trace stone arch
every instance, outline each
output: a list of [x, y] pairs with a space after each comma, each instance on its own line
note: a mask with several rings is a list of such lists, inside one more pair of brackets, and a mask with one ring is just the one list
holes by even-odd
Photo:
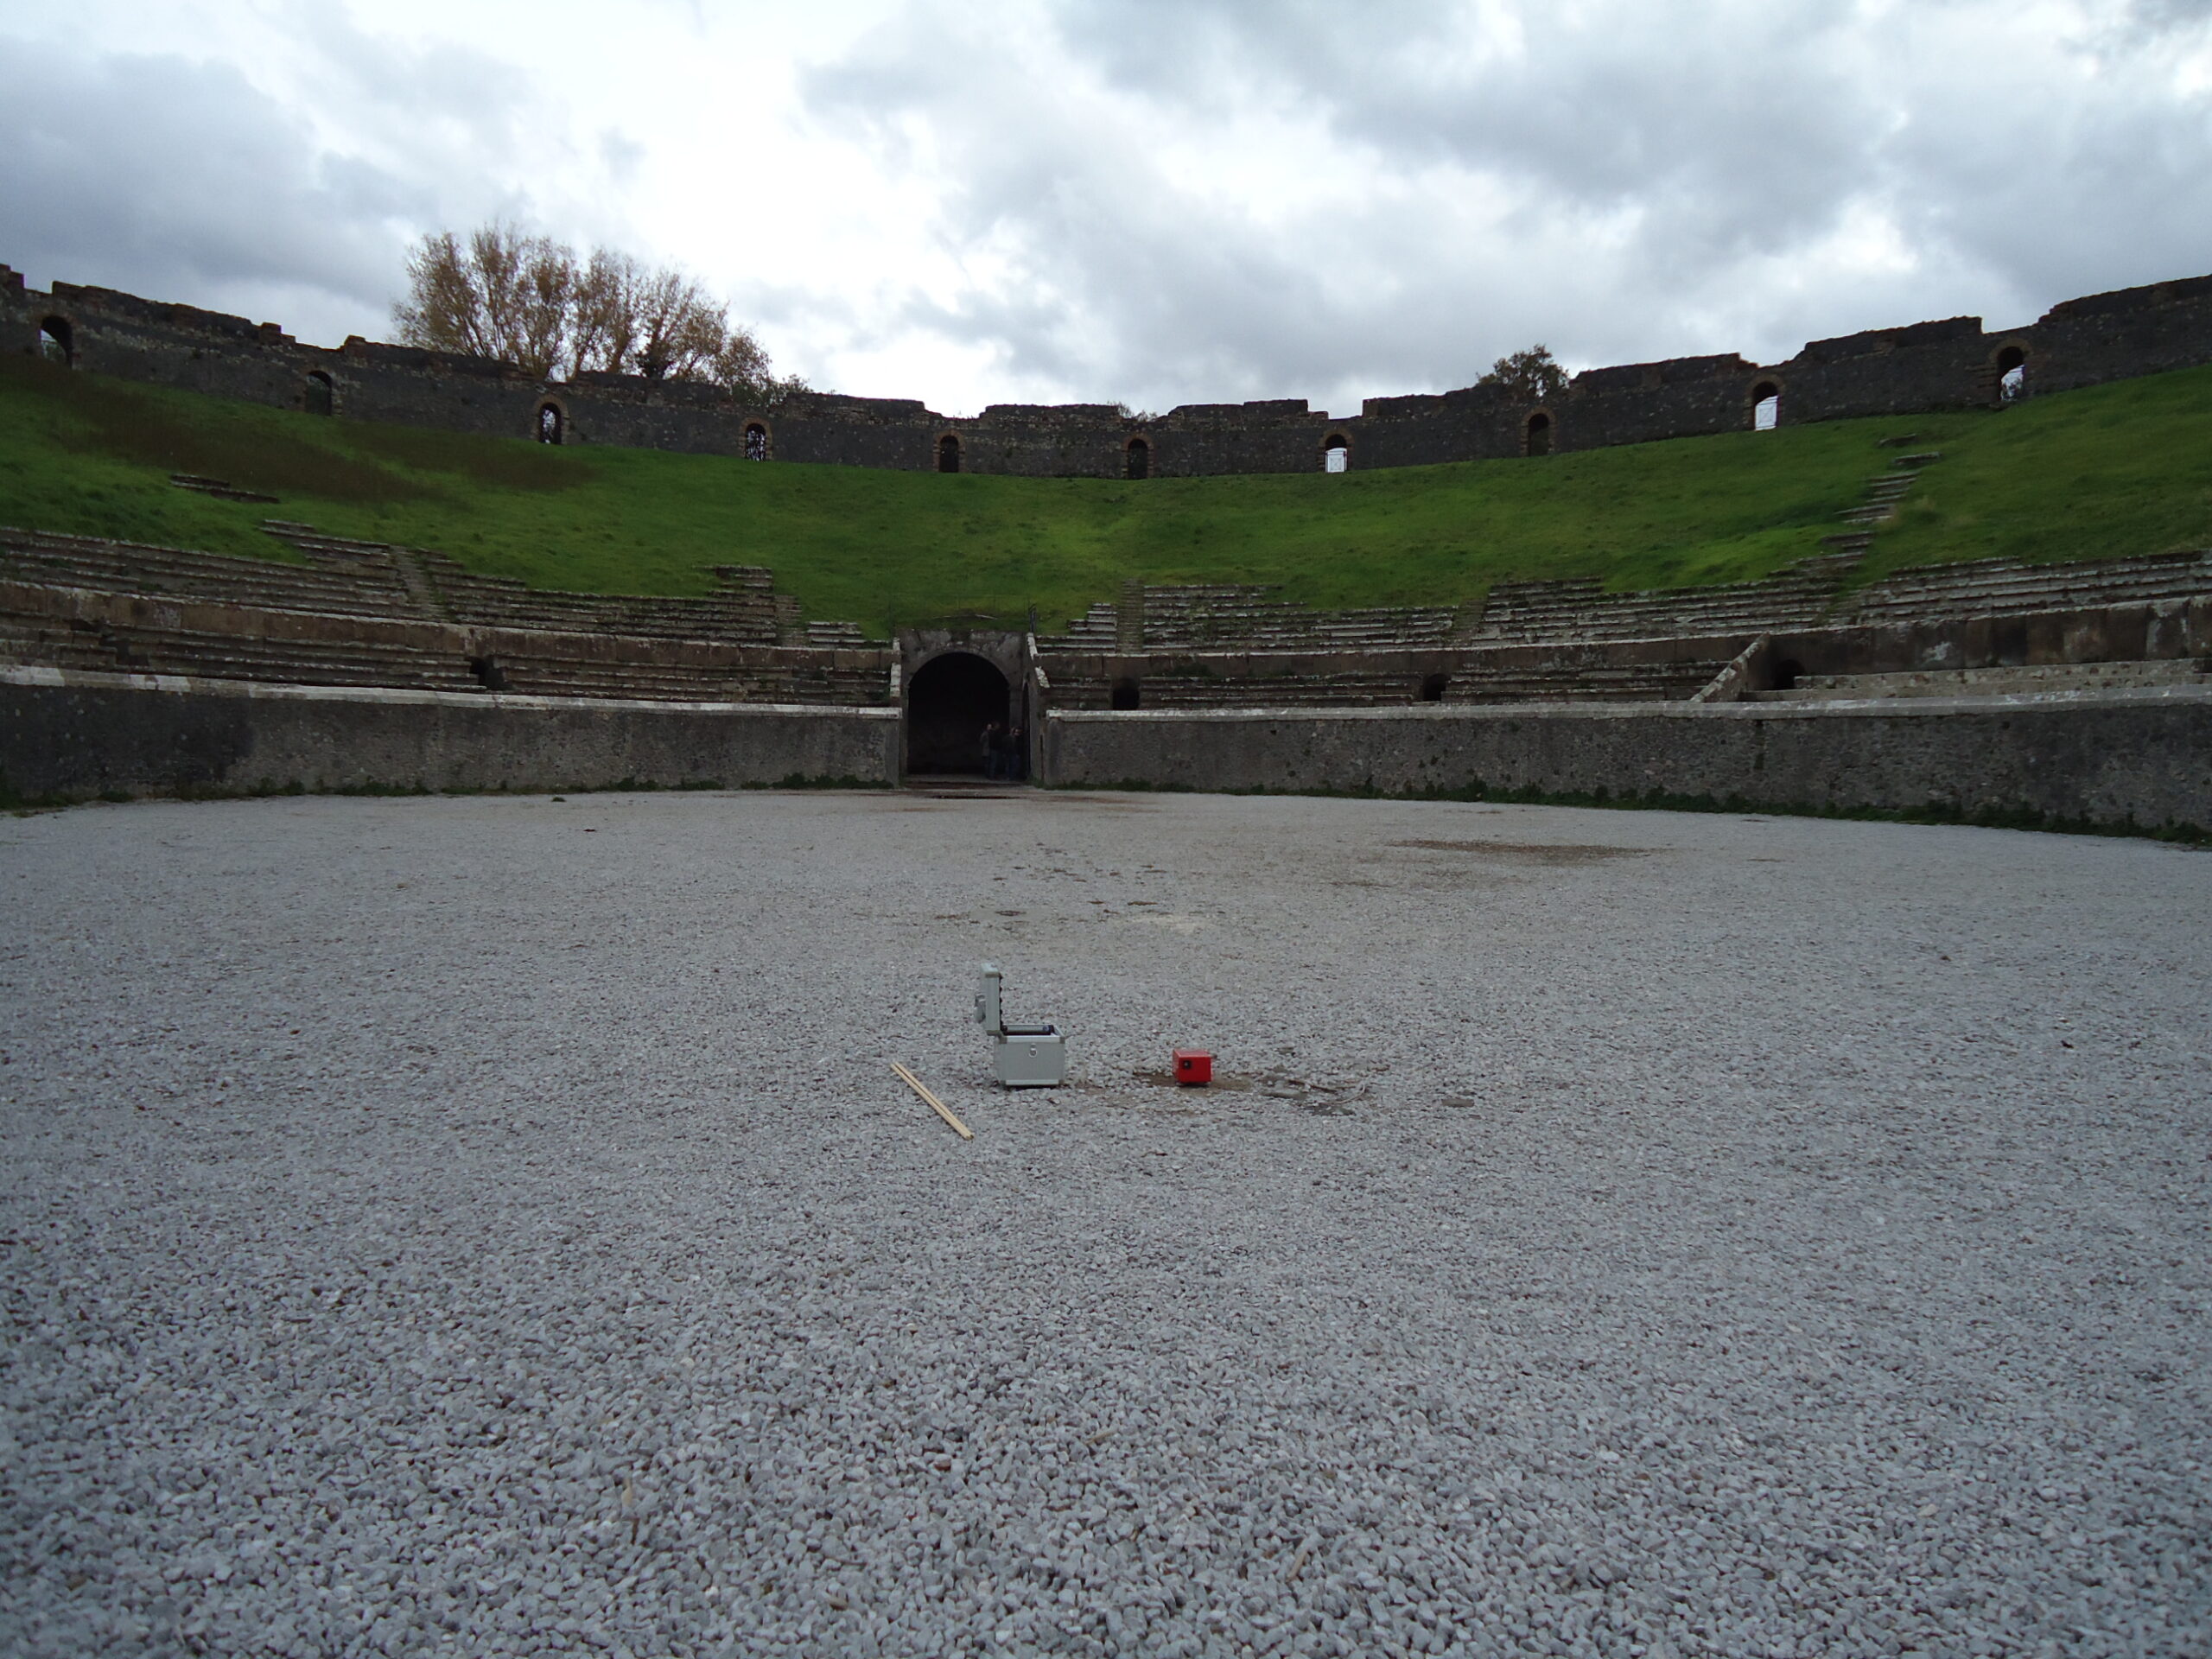
[[1322, 469], [1326, 473], [1342, 473], [1350, 470], [1351, 454], [1351, 439], [1342, 432], [1332, 432], [1325, 439], [1322, 449]]
[[946, 433], [940, 435], [937, 447], [937, 470], [942, 474], [957, 474], [962, 471], [962, 442], [957, 434]]
[[313, 371], [306, 377], [302, 394], [304, 411], [311, 415], [328, 416], [334, 415], [335, 391], [332, 377], [325, 372]]
[[743, 429], [741, 454], [744, 460], [753, 461], [766, 461], [772, 454], [772, 435], [770, 429], [764, 421], [753, 420], [747, 423]]
[[1111, 709], [1118, 711], [1135, 711], [1141, 706], [1141, 683], [1135, 676], [1122, 676], [1113, 680], [1110, 685], [1109, 705]]
[[1419, 687], [1419, 700], [1425, 702], [1442, 702], [1446, 698], [1449, 686], [1449, 674], [1443, 671], [1425, 676]]
[[1995, 401], [2000, 405], [2015, 402], [2027, 395], [2027, 383], [2029, 354], [2025, 343], [2018, 340], [2007, 340], [1997, 350], [1991, 361]]
[[1750, 410], [1750, 425], [1752, 430], [1770, 430], [1779, 424], [1782, 388], [1778, 382], [1770, 378], [1762, 378], [1752, 385], [1747, 395], [1746, 402]]
[[1145, 480], [1150, 474], [1151, 455], [1149, 440], [1141, 434], [1130, 437], [1125, 445], [1125, 478], [1133, 481]]
[[55, 315], [42, 319], [39, 326], [39, 346], [41, 355], [47, 360], [66, 367], [74, 365], [76, 357], [73, 341], [73, 329], [67, 319]]
[[1553, 417], [1547, 410], [1539, 409], [1528, 415], [1523, 422], [1522, 454], [1533, 457], [1547, 455], [1552, 452], [1555, 436], [1555, 428]]
[[569, 431], [568, 412], [560, 399], [549, 397], [539, 401], [534, 419], [534, 435], [537, 442], [557, 446], [566, 443]]
[[989, 725], [1008, 726], [1014, 719], [1011, 683], [1004, 671], [985, 656], [971, 651], [954, 649], [931, 657], [914, 671], [907, 686], [906, 728], [906, 769], [908, 772], [982, 776], [986, 770], [985, 736]]

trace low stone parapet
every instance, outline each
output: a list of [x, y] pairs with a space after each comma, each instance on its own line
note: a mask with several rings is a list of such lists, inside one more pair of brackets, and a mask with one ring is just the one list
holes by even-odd
[[1795, 810], [1920, 810], [2024, 815], [2092, 824], [2212, 828], [2212, 690], [2175, 687], [2024, 696], [1781, 703], [1478, 705], [1433, 704], [1400, 708], [1052, 713], [1043, 732], [1042, 779], [1052, 785], [1230, 791], [1368, 791], [1402, 795], [1533, 791], [1552, 796], [1672, 797]]
[[302, 790], [545, 791], [636, 785], [742, 786], [802, 779], [891, 785], [899, 777], [900, 721], [898, 709], [766, 703], [707, 703], [291, 685], [18, 667], [0, 669], [0, 785], [16, 798], [83, 798], [104, 793], [240, 793]]

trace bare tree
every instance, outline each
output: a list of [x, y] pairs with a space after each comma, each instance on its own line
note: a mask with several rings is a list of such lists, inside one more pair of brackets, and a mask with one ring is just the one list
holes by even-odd
[[512, 226], [494, 223], [474, 232], [464, 246], [450, 232], [426, 237], [408, 262], [410, 298], [394, 308], [394, 317], [404, 343], [513, 361], [534, 375], [549, 376], [565, 360], [575, 273], [569, 251], [546, 238], [524, 235]]
[[643, 274], [634, 259], [601, 247], [594, 251], [588, 264], [580, 271], [573, 291], [571, 347], [573, 365], [577, 372], [621, 372], [631, 359], [635, 348], [634, 291]]
[[543, 378], [558, 372], [635, 373], [647, 378], [702, 382], [726, 386], [742, 402], [772, 405], [806, 386], [798, 377], [776, 378], [767, 353], [748, 329], [728, 321], [727, 307], [714, 302], [691, 276], [671, 266], [651, 270], [626, 254], [599, 247], [586, 263], [562, 245], [495, 224], [473, 234], [465, 248], [451, 232], [426, 237], [408, 263], [410, 297], [393, 308], [404, 342], [506, 359]]
[[1523, 402], [1540, 403], [1554, 400], [1567, 391], [1568, 377], [1545, 345], [1540, 343], [1497, 359], [1491, 371], [1481, 377], [1478, 385], [1503, 386]]

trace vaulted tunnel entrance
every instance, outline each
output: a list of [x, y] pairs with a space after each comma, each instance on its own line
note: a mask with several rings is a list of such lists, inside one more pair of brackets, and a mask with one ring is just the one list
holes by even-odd
[[986, 729], [992, 724], [1006, 728], [1012, 720], [1010, 687], [1005, 673], [984, 658], [965, 652], [950, 652], [932, 658], [914, 673], [908, 690], [906, 720], [906, 769], [909, 773], [985, 775], [987, 765]]

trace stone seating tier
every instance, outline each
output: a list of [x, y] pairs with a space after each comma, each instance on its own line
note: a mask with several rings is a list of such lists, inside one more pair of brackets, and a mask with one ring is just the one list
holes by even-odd
[[1806, 676], [1790, 689], [1747, 693], [1746, 702], [1812, 702], [1858, 699], [1999, 696], [2182, 686], [2212, 687], [2212, 664], [2202, 659], [2180, 658], [2145, 661], [2001, 666], [1959, 670], [1928, 670], [1882, 673]]
[[325, 614], [426, 619], [429, 613], [409, 590], [388, 556], [300, 565], [86, 537], [0, 529], [0, 577], [46, 585]]
[[1891, 574], [1846, 599], [1834, 620], [1861, 624], [1887, 624], [1947, 619], [1972, 614], [2012, 614], [2185, 601], [2212, 594], [2212, 550], [2190, 550], [2133, 557], [2058, 564], [2029, 564], [2010, 560], [1990, 560], [1916, 568]]
[[114, 651], [96, 632], [41, 619], [0, 617], [0, 664], [43, 666], [106, 672], [121, 671]]
[[[1705, 686], [1727, 664], [1720, 659], [1695, 659], [1668, 663], [1563, 665], [1460, 665], [1445, 679], [1442, 702], [1485, 704], [1543, 702], [1686, 700]], [[1397, 672], [1344, 671], [1244, 677], [1168, 672], [1139, 677], [1139, 710], [1292, 706], [1402, 706], [1427, 701], [1424, 678]], [[1053, 683], [1053, 707], [1071, 709], [1098, 709], [1111, 707], [1112, 683], [1102, 679]]]
[[546, 696], [627, 698], [680, 702], [794, 702], [861, 706], [883, 703], [887, 695], [887, 677], [876, 670], [830, 666], [712, 668], [664, 664], [608, 663], [530, 655], [497, 657], [497, 674], [505, 692]]
[[471, 691], [482, 689], [463, 658], [358, 642], [331, 644], [171, 630], [112, 628], [102, 631], [120, 671], [233, 680]]
[[1479, 621], [1462, 637], [1471, 643], [1540, 643], [1758, 633], [1821, 626], [1842, 584], [1860, 562], [1859, 554], [1848, 552], [1810, 557], [1775, 575], [1755, 582], [1691, 588], [1605, 593], [1595, 579], [1498, 584], [1492, 588]]

